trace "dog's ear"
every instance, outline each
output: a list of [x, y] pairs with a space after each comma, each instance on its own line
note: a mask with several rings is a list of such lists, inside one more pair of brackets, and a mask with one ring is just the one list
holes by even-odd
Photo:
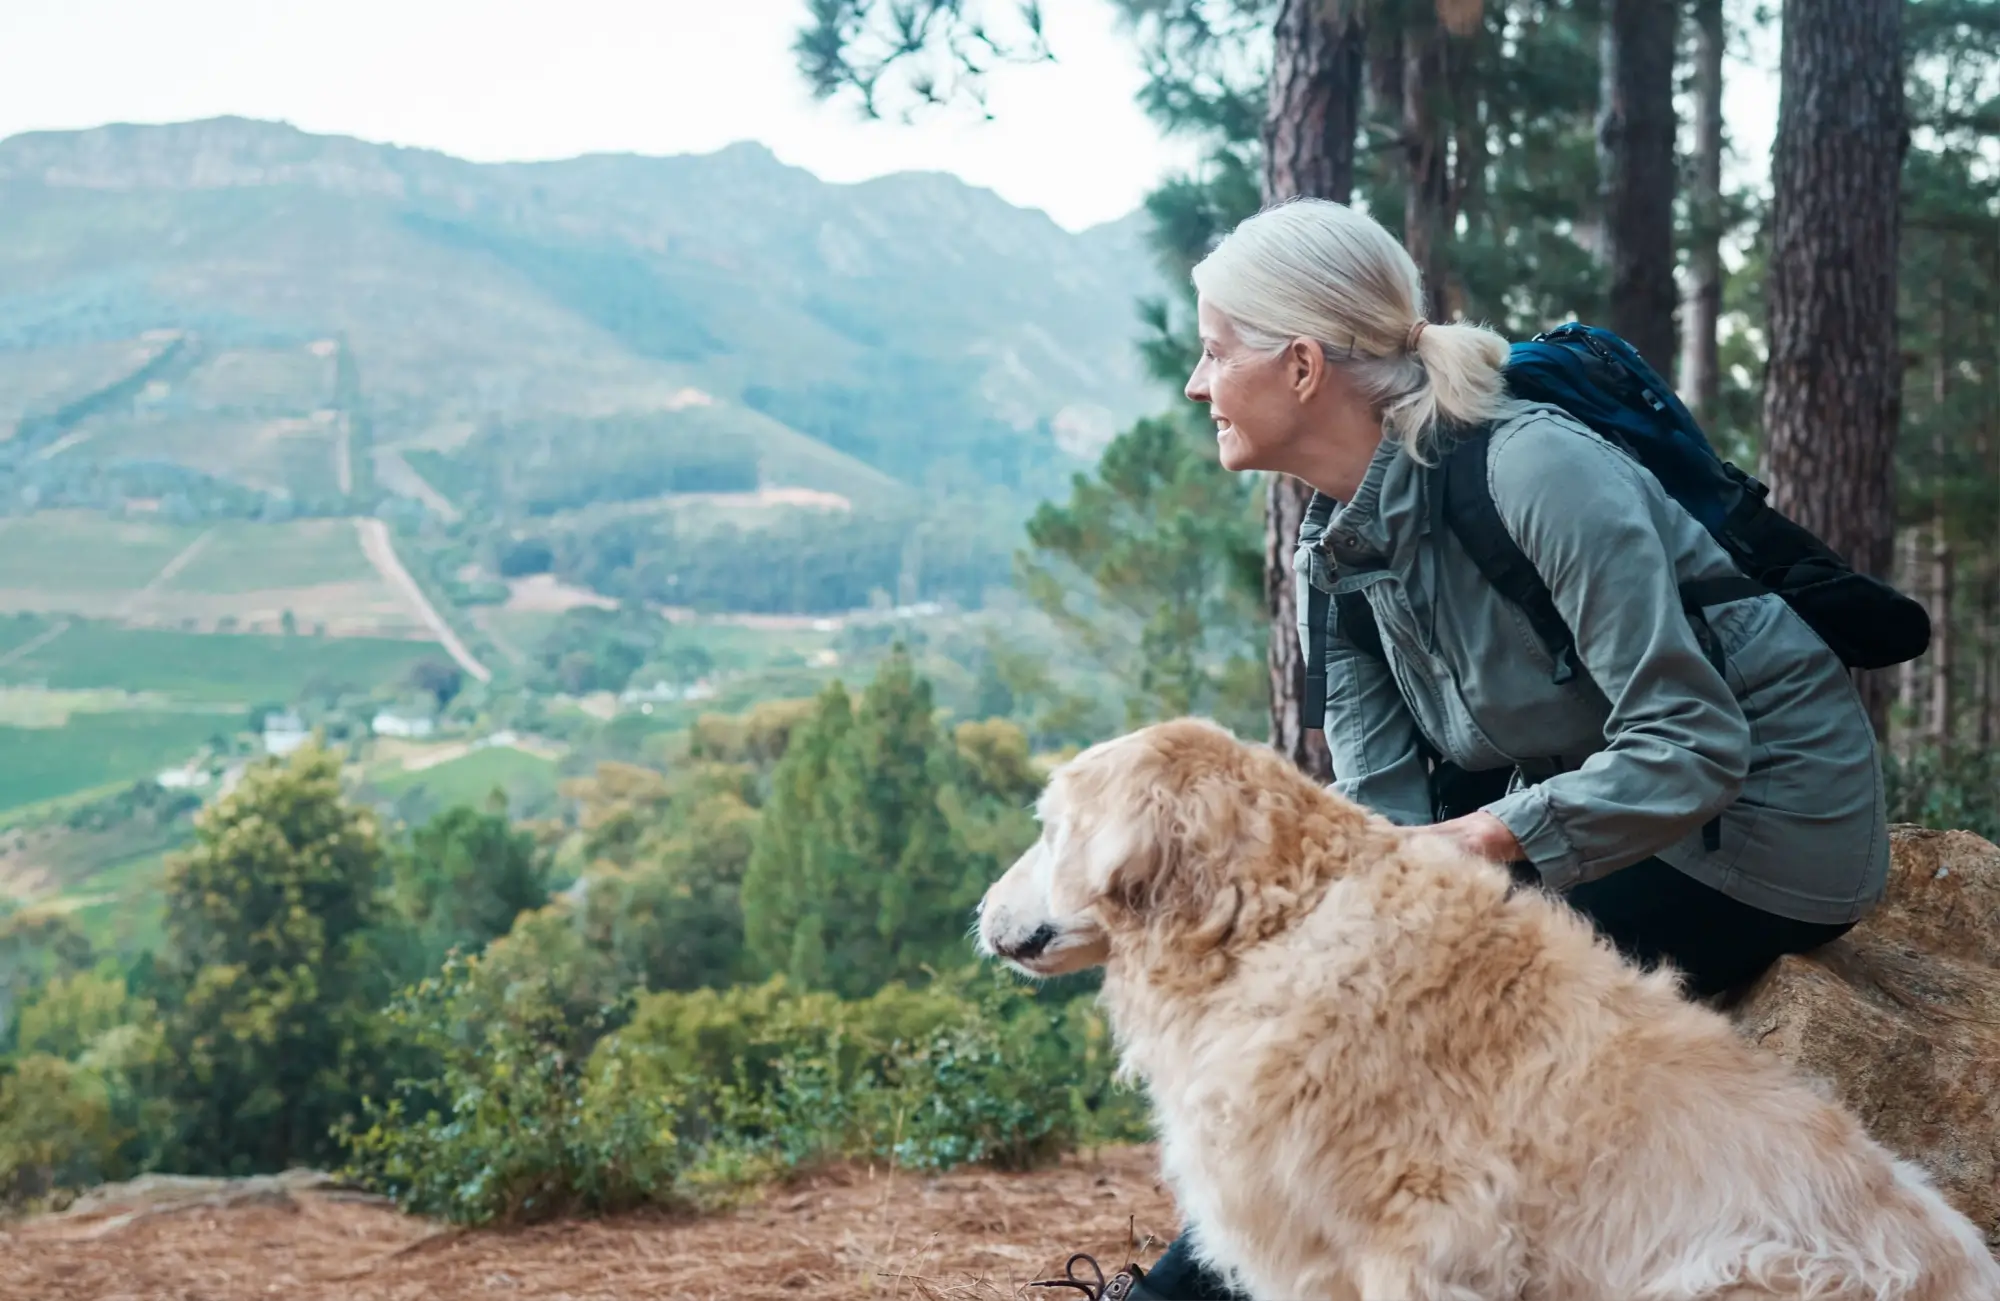
[[1242, 849], [1243, 809], [1219, 774], [1193, 780], [1146, 763], [1120, 773], [1099, 798], [1108, 816], [1089, 853], [1105, 906], [1138, 925], [1173, 927], [1180, 942], [1195, 950], [1209, 949], [1228, 939], [1243, 904], [1242, 888], [1229, 869]]

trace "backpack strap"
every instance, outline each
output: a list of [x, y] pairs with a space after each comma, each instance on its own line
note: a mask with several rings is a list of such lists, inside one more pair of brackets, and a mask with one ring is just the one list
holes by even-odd
[[[1573, 633], [1562, 618], [1542, 577], [1509, 533], [1492, 498], [1486, 472], [1486, 457], [1491, 430], [1487, 427], [1461, 438], [1446, 454], [1434, 471], [1433, 488], [1440, 494], [1442, 511], [1460, 542], [1486, 579], [1504, 596], [1521, 608], [1556, 663], [1552, 681], [1558, 684], [1573, 680], [1578, 670]], [[1681, 583], [1682, 605], [1706, 657], [1720, 675], [1726, 672], [1725, 655], [1705, 616], [1708, 608], [1765, 593], [1765, 585], [1745, 575]], [[1712, 854], [1720, 849], [1721, 820], [1719, 814], [1703, 826], [1704, 849]]]
[[1452, 446], [1432, 472], [1430, 487], [1439, 508], [1461, 545], [1488, 582], [1504, 597], [1521, 608], [1555, 663], [1552, 681], [1562, 685], [1575, 677], [1577, 669], [1573, 634], [1559, 613], [1547, 587], [1536, 568], [1509, 533], [1492, 498], [1485, 466], [1492, 427], [1486, 426], [1465, 435]]
[[[1307, 581], [1307, 651], [1303, 692], [1300, 702], [1301, 729], [1309, 731], [1323, 730], [1327, 690], [1327, 625], [1331, 596], [1317, 585]], [[1323, 531], [1330, 521], [1336, 503], [1316, 490], [1309, 499], [1301, 527], [1316, 525]], [[1344, 622], [1349, 611], [1342, 597], [1341, 615]]]

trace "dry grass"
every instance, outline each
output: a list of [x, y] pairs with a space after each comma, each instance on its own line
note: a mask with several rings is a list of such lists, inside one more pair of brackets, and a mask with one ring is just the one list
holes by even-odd
[[969, 1169], [934, 1178], [846, 1166], [770, 1192], [753, 1206], [700, 1220], [641, 1215], [493, 1233], [451, 1230], [335, 1193], [303, 1192], [132, 1218], [106, 1210], [29, 1222], [0, 1237], [0, 1297], [10, 1301], [238, 1301], [279, 1296], [291, 1301], [424, 1301], [492, 1297], [595, 1301], [1012, 1301], [1026, 1282], [1059, 1274], [1070, 1252], [1089, 1251], [1109, 1270], [1133, 1257], [1150, 1262], [1177, 1227], [1171, 1201], [1157, 1183], [1151, 1148], [1111, 1149], [1024, 1176]]

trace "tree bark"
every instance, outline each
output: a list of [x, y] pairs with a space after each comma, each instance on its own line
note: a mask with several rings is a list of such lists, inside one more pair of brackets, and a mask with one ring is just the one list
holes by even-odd
[[[1919, 708], [1919, 681], [1921, 669], [1918, 661], [1910, 660], [1896, 666], [1896, 704], [1907, 725], [1897, 730], [1895, 752], [1906, 763], [1911, 756], [1920, 727]], [[1920, 528], [1913, 525], [1900, 531], [1895, 540], [1896, 572], [1912, 594], [1919, 591], [1915, 584], [1918, 577], [1919, 557], [1922, 541]], [[1884, 728], [1878, 726], [1878, 732], [1886, 733]]]
[[[1886, 577], [1894, 543], [1894, 452], [1900, 409], [1896, 283], [1899, 230], [1899, 187], [1906, 135], [1900, 40], [1901, 0], [1785, 0], [1782, 19], [1780, 108], [1774, 149], [1769, 294], [1769, 355], [1764, 398], [1765, 468], [1775, 506], [1815, 532], [1859, 570]], [[1879, 732], [1887, 722], [1887, 684], [1878, 675], [1862, 674], [1859, 683]]]
[[1931, 615], [1934, 633], [1930, 657], [1930, 692], [1927, 728], [1929, 742], [1941, 756], [1948, 754], [1952, 739], [1953, 679], [1956, 644], [1953, 625], [1955, 562], [1947, 528], [1947, 488], [1950, 466], [1946, 429], [1951, 388], [1951, 323], [1949, 309], [1949, 286], [1941, 276], [1935, 286], [1936, 303], [1932, 377], [1932, 465], [1933, 481], [1930, 534], [1930, 571]]
[[[1351, 196], [1366, 42], [1357, 0], [1282, 0], [1275, 25], [1272, 70], [1263, 135], [1265, 203], [1301, 196], [1347, 201]], [[1270, 636], [1268, 651], [1271, 744], [1319, 781], [1331, 780], [1331, 770], [1323, 735], [1303, 728], [1300, 717], [1305, 668], [1300, 642], [1292, 560], [1310, 489], [1290, 476], [1272, 476], [1267, 493], [1264, 584]]]
[[1446, 138], [1436, 106], [1449, 92], [1447, 69], [1449, 57], [1445, 33], [1433, 14], [1425, 13], [1406, 29], [1403, 36], [1402, 111], [1402, 142], [1405, 167], [1404, 244], [1421, 273], [1425, 293], [1424, 314], [1431, 320], [1448, 319], [1448, 257], [1450, 189]]
[[1687, 296], [1683, 305], [1681, 365], [1678, 390], [1697, 419], [1713, 419], [1719, 398], [1719, 363], [1717, 337], [1723, 290], [1720, 242], [1724, 218], [1721, 188], [1723, 140], [1722, 106], [1725, 35], [1721, 0], [1694, 0], [1694, 154], [1690, 193], [1692, 228]]
[[1678, 5], [1670, 0], [1606, 0], [1601, 41], [1601, 89], [1598, 135], [1601, 195], [1604, 214], [1609, 324], [1657, 370], [1669, 374], [1676, 355], [1673, 208], [1676, 187], [1673, 90]]

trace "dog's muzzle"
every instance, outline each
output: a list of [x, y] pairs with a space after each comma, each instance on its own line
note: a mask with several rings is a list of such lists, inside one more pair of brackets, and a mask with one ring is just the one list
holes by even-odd
[[1057, 937], [1057, 931], [1053, 925], [1044, 922], [1026, 938], [1017, 944], [1009, 945], [996, 944], [995, 949], [1002, 957], [1019, 962], [1030, 962], [1039, 957]]

